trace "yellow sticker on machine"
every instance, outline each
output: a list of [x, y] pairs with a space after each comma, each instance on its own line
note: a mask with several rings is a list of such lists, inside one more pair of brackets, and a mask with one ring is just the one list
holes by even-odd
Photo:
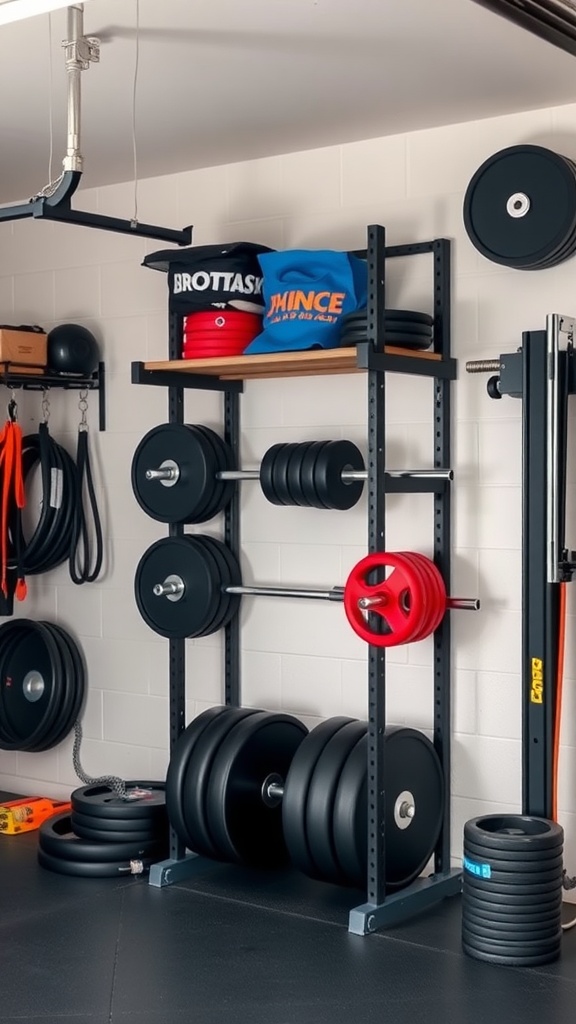
[[542, 659], [533, 657], [531, 660], [531, 692], [530, 699], [532, 703], [539, 704], [543, 704], [544, 681], [543, 668], [543, 663]]

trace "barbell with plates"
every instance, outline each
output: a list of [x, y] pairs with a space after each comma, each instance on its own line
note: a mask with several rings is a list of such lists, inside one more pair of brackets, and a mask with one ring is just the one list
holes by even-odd
[[[310, 731], [294, 716], [243, 708], [215, 707], [195, 718], [180, 736], [172, 752], [166, 780], [166, 801], [170, 821], [184, 845], [194, 852], [214, 859], [270, 868], [289, 861], [308, 876], [337, 884], [363, 887], [366, 879], [368, 822], [367, 791], [367, 724], [344, 716], [329, 719]], [[385, 861], [387, 888], [392, 891], [408, 884], [423, 871], [438, 841], [444, 813], [444, 783], [439, 758], [431, 742], [421, 733], [408, 727], [386, 730], [384, 783], [386, 788]]]
[[[356, 445], [346, 439], [277, 444], [266, 451], [259, 469], [236, 469], [232, 450], [218, 434], [206, 426], [194, 425], [162, 424], [149, 431], [140, 442], [133, 457], [131, 473], [133, 492], [140, 506], [150, 517], [165, 523], [203, 523], [225, 509], [231, 498], [235, 480], [258, 480], [266, 499], [277, 505], [288, 505], [347, 510], [359, 501], [367, 474], [362, 456]], [[448, 469], [430, 470], [389, 470], [389, 477], [452, 479], [452, 471]]]
[[356, 633], [368, 643], [385, 647], [420, 641], [436, 630], [447, 609], [475, 610], [480, 606], [477, 599], [447, 598], [442, 576], [433, 561], [417, 552], [377, 553], [366, 556], [351, 571], [345, 586], [327, 589], [250, 586], [242, 586], [240, 566], [228, 547], [214, 538], [196, 534], [162, 539], [151, 545], [140, 559], [135, 576], [135, 598], [142, 617], [155, 632], [172, 639], [207, 636], [225, 626], [238, 611], [241, 595], [315, 599], [343, 602], [348, 621]]
[[570, 159], [540, 146], [520, 145], [501, 150], [485, 161], [473, 175], [466, 192], [463, 211], [466, 230], [473, 244], [483, 256], [495, 263], [521, 270], [543, 269], [556, 266], [576, 253], [576, 166]]

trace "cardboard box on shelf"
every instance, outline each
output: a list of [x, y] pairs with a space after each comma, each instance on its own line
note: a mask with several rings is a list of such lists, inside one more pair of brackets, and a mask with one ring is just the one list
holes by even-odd
[[42, 373], [47, 364], [47, 334], [41, 331], [28, 330], [2, 326], [0, 330], [0, 370], [4, 372], [23, 373], [27, 374]]

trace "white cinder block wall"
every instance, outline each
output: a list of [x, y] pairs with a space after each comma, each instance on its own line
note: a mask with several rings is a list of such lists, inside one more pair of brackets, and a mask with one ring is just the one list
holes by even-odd
[[[465, 375], [466, 358], [493, 357], [518, 345], [522, 330], [542, 328], [547, 312], [575, 313], [576, 260], [542, 272], [520, 273], [490, 264], [475, 251], [462, 229], [462, 197], [472, 173], [486, 157], [506, 146], [534, 141], [576, 158], [576, 106], [562, 107], [142, 181], [139, 190], [139, 218], [176, 227], [193, 222], [195, 244], [247, 239], [279, 247], [362, 248], [367, 223], [384, 223], [391, 244], [446, 236], [454, 240], [454, 348], [461, 370], [454, 388], [454, 594], [481, 597], [480, 613], [454, 613], [454, 682], [453, 853], [459, 855], [463, 821], [479, 812], [520, 809], [521, 429], [519, 403], [487, 399], [484, 377]], [[107, 542], [107, 571], [99, 584], [77, 588], [70, 583], [66, 568], [29, 581], [30, 597], [18, 613], [62, 622], [81, 642], [89, 667], [89, 695], [84, 720], [83, 764], [88, 772], [146, 778], [163, 777], [168, 762], [167, 642], [152, 633], [138, 616], [132, 591], [135, 566], [144, 549], [167, 531], [141, 513], [130, 490], [130, 458], [143, 432], [166, 419], [166, 392], [130, 385], [131, 360], [166, 357], [167, 292], [165, 276], [140, 267], [143, 254], [161, 246], [116, 235], [47, 223], [23, 222], [0, 225], [0, 320], [4, 323], [79, 321], [92, 328], [100, 340], [108, 374], [108, 431], [97, 434], [94, 402], [91, 439], [97, 463]], [[294, 712], [312, 726], [327, 715], [366, 715], [366, 648], [347, 625], [339, 605], [246, 598], [242, 613], [244, 703]], [[247, 582], [338, 585], [366, 550], [366, 503], [347, 513], [270, 507], [256, 483], [242, 485], [244, 571]], [[366, 448], [366, 381], [363, 375], [248, 382], [242, 400], [243, 464], [255, 465], [269, 445], [278, 441], [349, 437]], [[430, 381], [389, 376], [387, 388], [388, 463], [392, 467], [430, 467], [432, 458]], [[431, 642], [389, 652], [389, 720], [429, 730], [432, 719]], [[65, 797], [76, 784], [69, 741], [43, 754], [0, 752], [0, 787]], [[568, 870], [576, 872], [576, 750], [574, 604], [570, 599], [560, 801], [562, 822], [567, 830]], [[187, 642], [187, 713], [190, 718], [222, 697], [221, 637]], [[431, 499], [427, 496], [389, 497], [388, 548], [431, 551]], [[387, 306], [431, 310], [432, 292], [428, 256], [389, 263]], [[132, 216], [133, 185], [124, 184], [81, 194], [76, 205], [124, 217]], [[73, 447], [78, 416], [74, 393], [54, 392], [50, 424], [58, 441]], [[187, 397], [187, 420], [220, 426], [221, 398], [192, 391]], [[35, 430], [40, 412], [40, 396], [20, 398], [24, 430]], [[573, 459], [569, 477], [572, 508], [576, 485]]]

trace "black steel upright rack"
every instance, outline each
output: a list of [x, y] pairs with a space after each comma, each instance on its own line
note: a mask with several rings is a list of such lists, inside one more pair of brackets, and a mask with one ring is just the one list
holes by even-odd
[[[368, 283], [367, 340], [357, 346], [356, 364], [349, 368], [367, 371], [368, 431], [368, 553], [385, 551], [385, 505], [387, 493], [429, 493], [433, 495], [434, 557], [449, 594], [451, 577], [451, 484], [447, 478], [395, 478], [387, 474], [385, 460], [385, 379], [388, 372], [431, 377], [434, 432], [433, 469], [452, 468], [451, 413], [451, 381], [456, 378], [456, 362], [451, 356], [451, 247], [448, 238], [386, 247], [384, 227], [376, 225], [368, 227], [367, 248], [354, 254], [367, 259]], [[446, 790], [443, 823], [434, 854], [434, 873], [395, 893], [386, 894], [385, 855], [385, 786], [384, 767], [386, 711], [386, 649], [370, 644], [368, 662], [368, 850], [366, 902], [350, 911], [349, 931], [364, 935], [410, 916], [461, 890], [461, 870], [450, 868], [451, 664], [450, 616], [446, 614], [434, 636], [433, 675], [434, 728], [433, 741], [441, 763]], [[384, 317], [386, 259], [431, 254], [433, 263], [434, 331], [434, 354], [385, 351]], [[238, 458], [240, 442], [240, 415], [239, 396], [243, 389], [243, 380], [224, 380], [216, 376], [133, 362], [132, 383], [168, 387], [168, 414], [170, 423], [183, 423], [184, 388], [213, 390], [223, 392], [225, 439]], [[185, 640], [169, 640], [170, 747], [171, 751], [185, 726]], [[169, 859], [151, 868], [150, 884], [161, 887], [193, 874], [202, 864], [202, 858], [186, 854], [180, 838], [171, 830]], [[225, 629], [225, 702], [235, 707], [241, 704], [239, 619], [237, 615]], [[237, 558], [240, 554], [239, 487], [225, 513], [225, 540]], [[183, 321], [180, 315], [169, 314], [169, 361], [180, 359]], [[170, 536], [182, 535], [182, 525], [170, 525]]]

